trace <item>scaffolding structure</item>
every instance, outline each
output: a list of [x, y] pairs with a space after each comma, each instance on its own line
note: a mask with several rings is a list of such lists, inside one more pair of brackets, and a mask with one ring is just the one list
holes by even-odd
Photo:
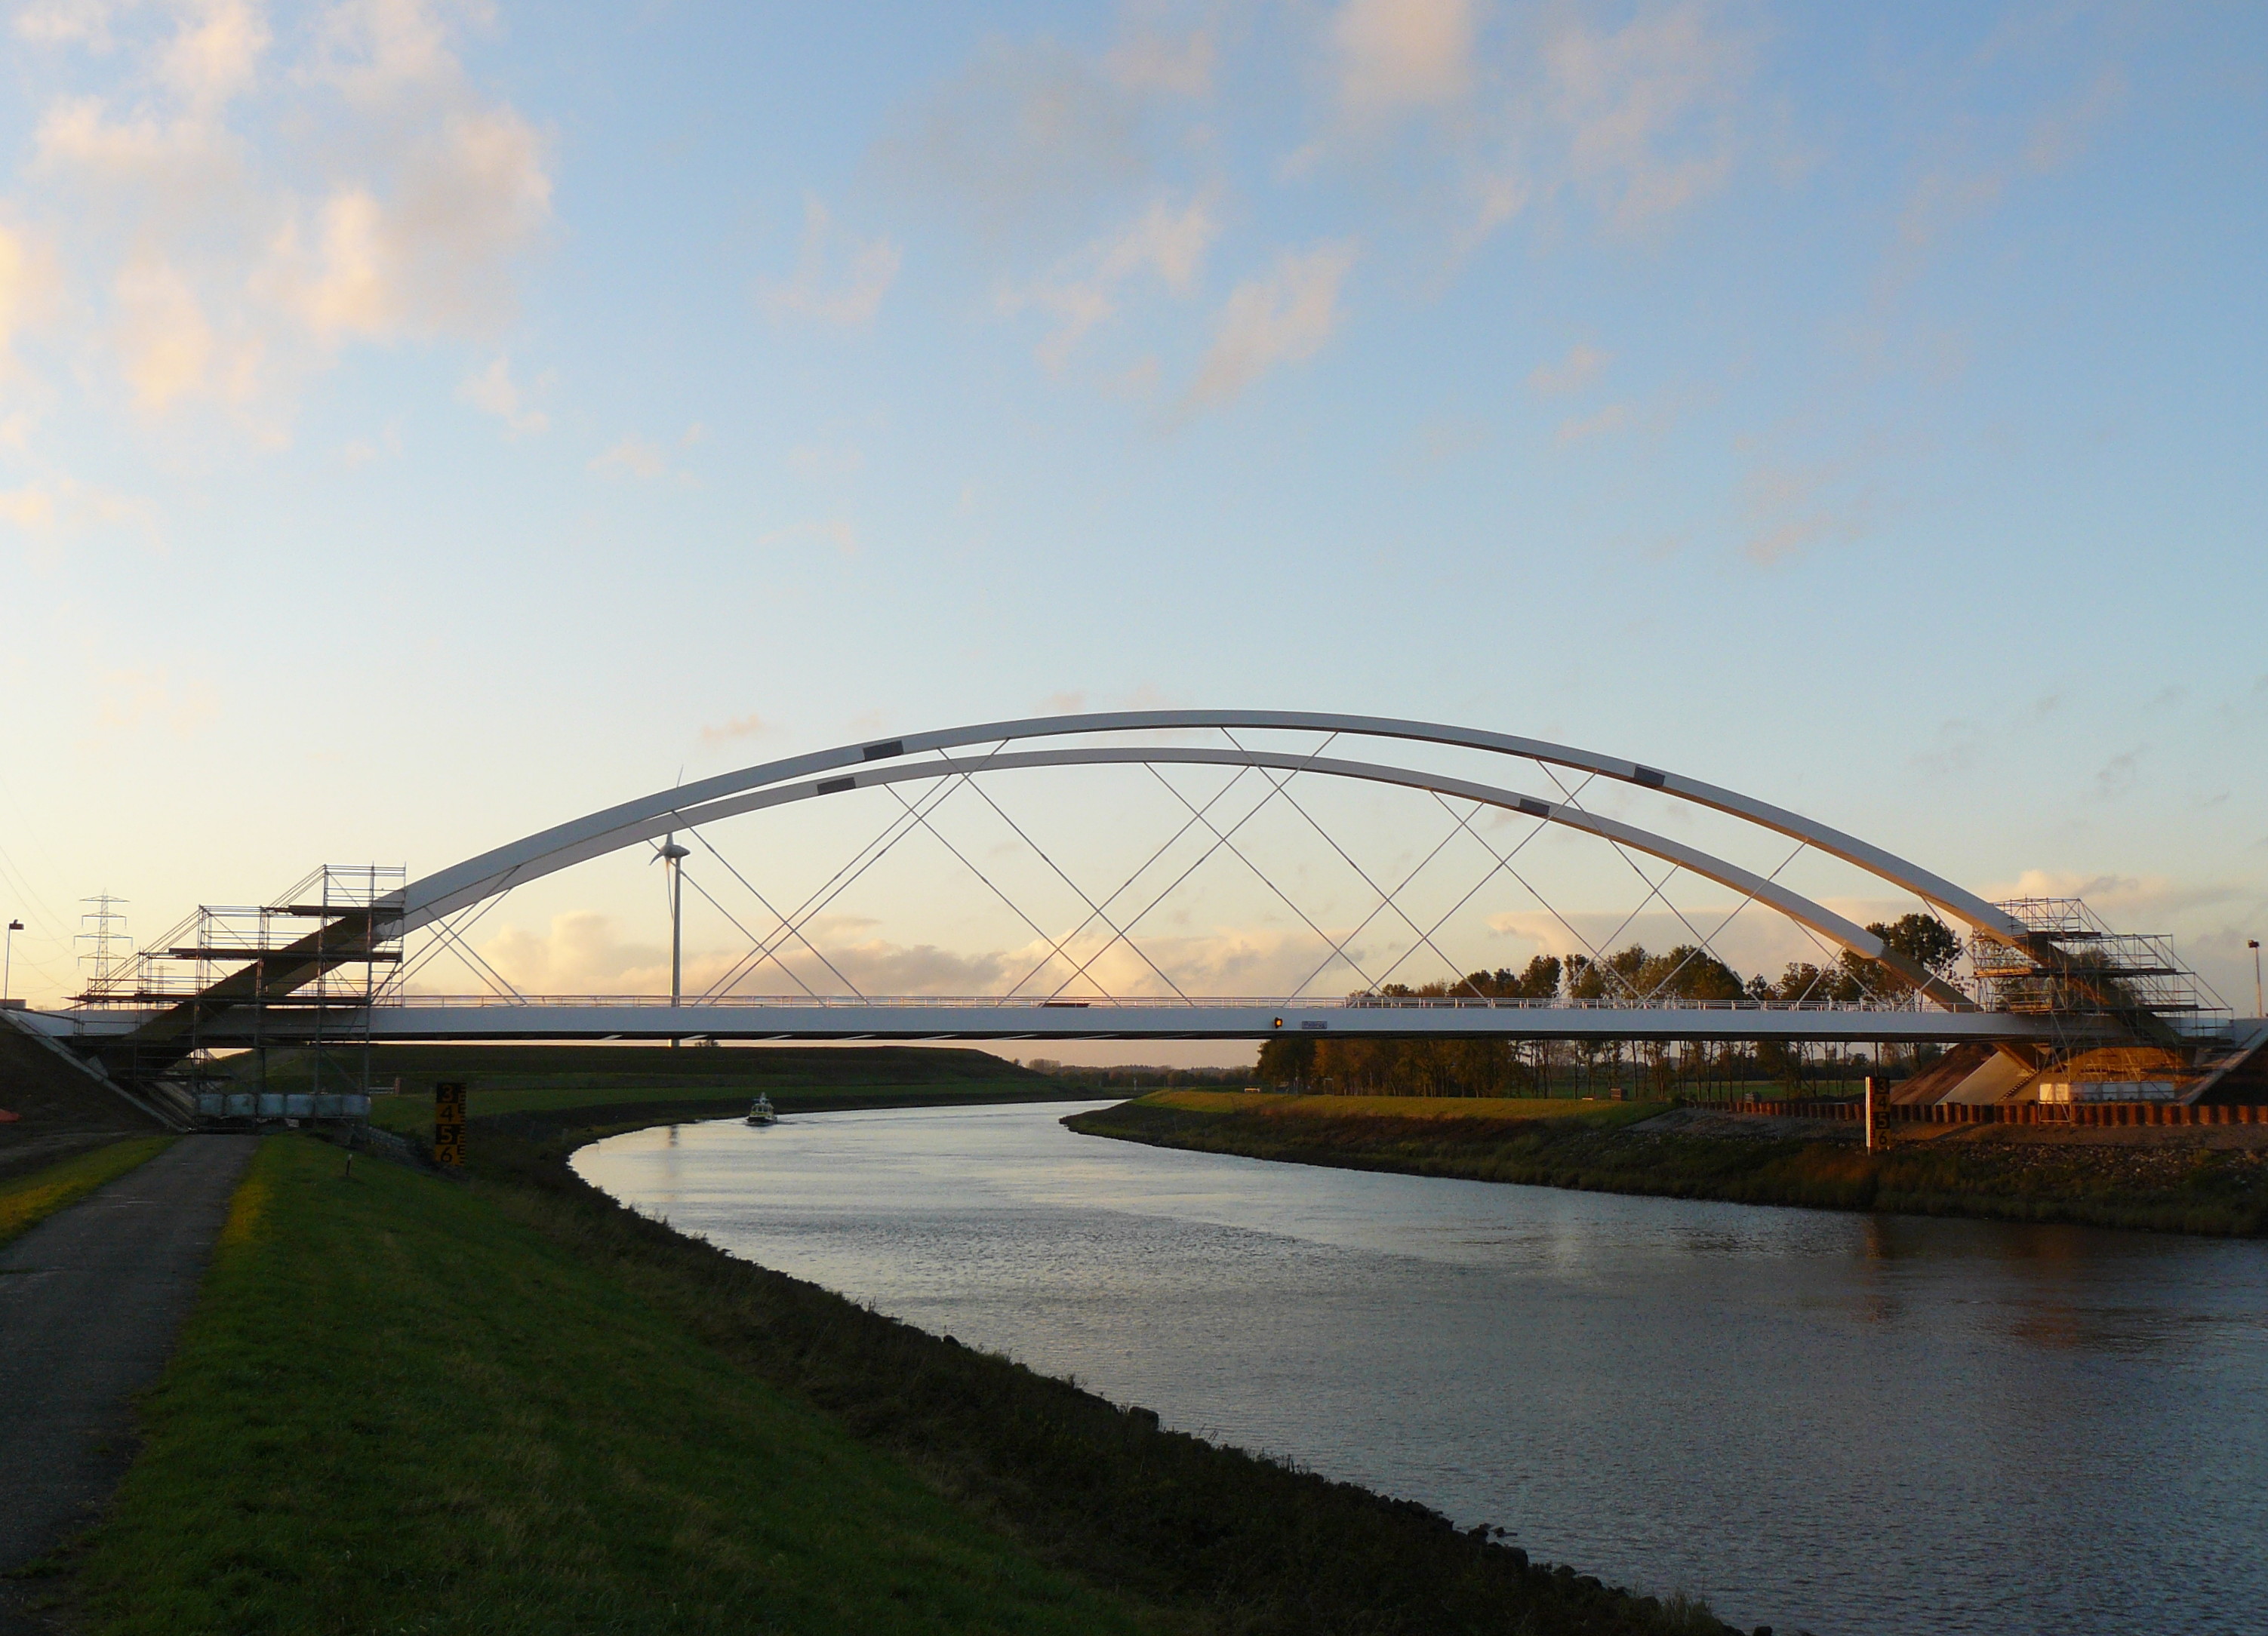
[[[206, 1119], [357, 1117], [367, 1113], [372, 1060], [369, 1009], [385, 993], [403, 956], [400, 935], [387, 915], [401, 903], [406, 871], [401, 866], [324, 866], [295, 882], [273, 902], [260, 905], [202, 905], [130, 959], [97, 963], [95, 978], [76, 999], [79, 1006], [165, 1009], [176, 1026], [159, 1034], [145, 1060], [121, 1065], [137, 1077], [164, 1077]], [[250, 1087], [232, 1059], [209, 1048], [202, 1035], [208, 1022], [229, 1013], [232, 1037], [240, 1041], [244, 1013], [252, 1013], [255, 1065]], [[269, 1083], [270, 1018], [290, 1017], [279, 1042], [296, 1052], [284, 1089]]]
[[2230, 1010], [2198, 976], [2179, 962], [2169, 935], [2116, 932], [2077, 898], [2021, 898], [1997, 905], [2027, 928], [2021, 944], [1972, 935], [1968, 950], [1981, 1003], [1987, 1008], [2041, 1016], [2072, 1025], [2074, 1045], [2084, 1029], [2098, 1035], [2105, 1023], [2139, 1047], [2190, 1057], [2226, 1042]]

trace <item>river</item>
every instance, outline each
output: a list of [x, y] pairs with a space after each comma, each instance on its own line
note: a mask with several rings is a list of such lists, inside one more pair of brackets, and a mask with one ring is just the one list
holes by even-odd
[[582, 1150], [577, 1169], [615, 1196], [742, 1256], [1160, 1414], [1167, 1424], [1507, 1529], [1530, 1553], [1646, 1592], [1692, 1591], [1734, 1623], [1843, 1636], [1953, 1632], [2258, 1632], [2268, 1629], [2268, 1245], [2085, 1229], [1816, 1212], [1350, 1172], [1143, 1147], [1064, 1131], [1063, 1104], [818, 1114], [755, 1130], [731, 1121], [636, 1131]]

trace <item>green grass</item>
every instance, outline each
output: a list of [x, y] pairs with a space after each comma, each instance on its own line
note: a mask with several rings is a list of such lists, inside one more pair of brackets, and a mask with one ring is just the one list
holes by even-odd
[[148, 1632], [1111, 1632], [1164, 1626], [1049, 1567], [918, 1482], [909, 1470], [733, 1362], [644, 1301], [622, 1279], [501, 1210], [494, 1193], [364, 1159], [348, 1180], [339, 1150], [289, 1136], [265, 1142], [234, 1204], [200, 1303], [173, 1367], [144, 1406], [145, 1449], [77, 1564], [78, 1612], [90, 1636]]
[[[466, 1175], [446, 1180], [343, 1153], [305, 1137], [270, 1138], [235, 1201], [200, 1305], [165, 1381], [144, 1404], [144, 1448], [107, 1522], [64, 1564], [76, 1627], [90, 1636], [150, 1632], [1181, 1631], [1235, 1636], [1472, 1632], [1476, 1636], [1727, 1636], [1700, 1603], [1637, 1597], [1526, 1555], [1418, 1506], [1160, 1428], [1155, 1418], [883, 1316], [810, 1284], [743, 1262], [621, 1206], [574, 1175], [566, 1157], [597, 1131], [648, 1122], [659, 1102], [546, 1110], [522, 1107], [475, 1120]], [[806, 1094], [858, 1094], [848, 1076]]]
[[[510, 1044], [379, 1045], [371, 1049], [369, 1070], [374, 1083], [401, 1080], [404, 1092], [427, 1094], [434, 1080], [461, 1080], [486, 1088], [596, 1089], [630, 1086], [746, 1087], [748, 1094], [773, 1084], [814, 1091], [839, 1085], [878, 1081], [934, 1086], [1024, 1083], [1037, 1088], [1049, 1084], [1048, 1078], [986, 1052], [969, 1049], [894, 1046], [685, 1046], [622, 1044]], [[268, 1058], [268, 1077], [273, 1089], [306, 1089], [312, 1065], [302, 1051], [278, 1050]], [[243, 1052], [229, 1064], [238, 1077], [248, 1080], [257, 1073], [257, 1058]], [[358, 1068], [361, 1053], [342, 1051], [325, 1061]]]
[[996, 1521], [1044, 1560], [1193, 1621], [1195, 1628], [1230, 1632], [1497, 1633], [1720, 1632], [1700, 1604], [1632, 1597], [1566, 1566], [1550, 1568], [1422, 1507], [1160, 1428], [1151, 1416], [865, 1309], [824, 1289], [742, 1261], [626, 1209], [575, 1176], [564, 1159], [591, 1131], [567, 1116], [514, 1115], [477, 1123], [468, 1141], [473, 1188], [589, 1266], [602, 1269], [754, 1374], [824, 1411], [869, 1445], [898, 1455], [969, 1509]]
[[1230, 1114], [1314, 1120], [1342, 1120], [1381, 1117], [1421, 1121], [1462, 1120], [1503, 1123], [1543, 1120], [1569, 1121], [1587, 1128], [1614, 1129], [1663, 1112], [1670, 1103], [1567, 1098], [1367, 1095], [1314, 1095], [1284, 1093], [1165, 1091], [1138, 1098], [1138, 1105], [1207, 1115]]
[[[707, 1087], [676, 1085], [622, 1085], [597, 1089], [588, 1085], [487, 1087], [473, 1081], [464, 1097], [473, 1118], [491, 1118], [498, 1114], [573, 1114], [594, 1124], [661, 1124], [673, 1118], [720, 1118], [748, 1110], [748, 1099], [763, 1091], [782, 1114], [804, 1114], [825, 1108], [935, 1108], [953, 1102], [1048, 1102], [1073, 1100], [1056, 1087], [1032, 1087], [1018, 1080], [993, 1086], [976, 1080], [936, 1086], [887, 1080], [845, 1081], [803, 1089], [745, 1085]], [[403, 1134], [430, 1134], [433, 1127], [433, 1097], [404, 1095], [370, 1097], [370, 1124]]]
[[[372, 1050], [371, 1081], [382, 1086], [400, 1080], [402, 1093], [373, 1097], [372, 1123], [405, 1135], [429, 1134], [432, 1117], [431, 1085], [438, 1080], [466, 1082], [472, 1117], [524, 1113], [585, 1112], [596, 1116], [620, 1109], [652, 1121], [719, 1117], [741, 1111], [756, 1093], [766, 1093], [784, 1112], [837, 1108], [1073, 1099], [1083, 1089], [973, 1050], [876, 1046], [820, 1049], [792, 1047], [755, 1049], [627, 1045], [380, 1046]], [[269, 1059], [268, 1083], [274, 1089], [306, 1089], [311, 1082], [310, 1065], [303, 1054], [278, 1051]], [[257, 1067], [248, 1054], [236, 1060], [236, 1074], [250, 1084]]]
[[1757, 1136], [1717, 1137], [1631, 1128], [1662, 1109], [1657, 1104], [1506, 1103], [1550, 1109], [1547, 1114], [1460, 1115], [1460, 1098], [1431, 1099], [1424, 1112], [1372, 1105], [1416, 1099], [1219, 1096], [1201, 1104], [1175, 1094], [1143, 1098], [1065, 1120], [1075, 1131], [1154, 1145], [1327, 1166], [1600, 1190], [1815, 1207], [2060, 1222], [2240, 1236], [2268, 1235], [2268, 1150], [2185, 1146], [2142, 1146], [2024, 1140], [1981, 1132], [1867, 1153], [1850, 1143]]
[[77, 1155], [26, 1175], [0, 1181], [0, 1243], [10, 1242], [41, 1220], [148, 1161], [170, 1145], [173, 1137], [159, 1135], [128, 1139]]
[[343, 1153], [301, 1136], [269, 1139], [234, 1202], [201, 1303], [167, 1376], [144, 1405], [144, 1448], [107, 1522], [72, 1559], [75, 1616], [87, 1636], [166, 1632], [1150, 1631], [1619, 1636], [1623, 1632], [1722, 1632], [1699, 1604], [1633, 1597], [1450, 1525], [1432, 1512], [1173, 1433], [1150, 1417], [869, 1311], [816, 1286], [744, 1263], [614, 1204], [563, 1163], [585, 1131], [555, 1116], [517, 1113], [475, 1127], [470, 1175], [453, 1182], [362, 1158], [348, 1180]]
[[[795, 1090], [776, 1086], [737, 1084], [714, 1087], [678, 1084], [544, 1087], [488, 1087], [469, 1080], [468, 1112], [474, 1118], [526, 1113], [585, 1115], [592, 1124], [652, 1123], [723, 1117], [744, 1112], [756, 1091], [764, 1091], [783, 1113], [838, 1109], [1077, 1099], [1077, 1093], [1043, 1083], [1036, 1088], [1021, 1080], [991, 1084], [973, 1080], [942, 1085], [880, 1079], [866, 1082], [843, 1081]], [[406, 1094], [372, 1097], [371, 1123], [405, 1135], [430, 1135], [433, 1116], [432, 1097]]]

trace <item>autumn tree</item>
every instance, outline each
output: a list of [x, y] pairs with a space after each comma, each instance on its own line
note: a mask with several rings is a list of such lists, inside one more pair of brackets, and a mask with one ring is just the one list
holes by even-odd
[[1284, 1085], [1306, 1082], [1314, 1079], [1316, 1041], [1308, 1035], [1279, 1034], [1270, 1036], [1262, 1044], [1255, 1073], [1256, 1080], [1263, 1084]]

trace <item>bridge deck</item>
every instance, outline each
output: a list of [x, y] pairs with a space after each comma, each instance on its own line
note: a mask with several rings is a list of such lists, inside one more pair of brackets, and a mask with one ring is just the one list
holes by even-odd
[[[368, 1035], [374, 1042], [710, 1038], [742, 1040], [1164, 1039], [1317, 1036], [1496, 1038], [1527, 1040], [1690, 1040], [1848, 1043], [2045, 1043], [2055, 1037], [2047, 1019], [2002, 1013], [1848, 1007], [1673, 1006], [1630, 1008], [1595, 1006], [1239, 1000], [1061, 1002], [924, 999], [726, 1002], [680, 1006], [645, 997], [549, 997], [519, 1001], [422, 1002], [374, 1006], [368, 1013]], [[305, 1013], [243, 1011], [218, 1015], [200, 1034], [207, 1045], [291, 1042], [318, 1026]], [[122, 1009], [51, 1017], [50, 1026], [85, 1035], [114, 1035], [132, 1028], [146, 1013]], [[320, 1024], [327, 1037], [362, 1034], [361, 1014], [334, 1010]]]

